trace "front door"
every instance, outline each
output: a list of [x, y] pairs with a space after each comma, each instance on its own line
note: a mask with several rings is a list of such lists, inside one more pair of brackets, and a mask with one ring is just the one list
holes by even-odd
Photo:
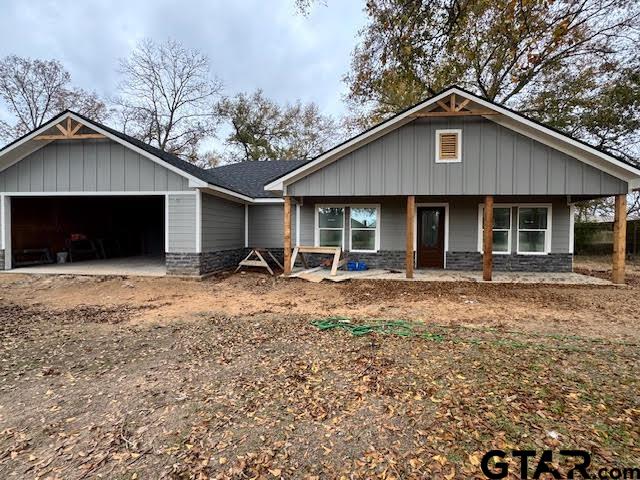
[[418, 231], [417, 240], [417, 264], [418, 268], [444, 268], [444, 247], [445, 207], [419, 207], [417, 211], [417, 227]]

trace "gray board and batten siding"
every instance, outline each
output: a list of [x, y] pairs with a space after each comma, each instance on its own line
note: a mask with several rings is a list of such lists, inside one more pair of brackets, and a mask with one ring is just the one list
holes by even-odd
[[[201, 194], [202, 238], [201, 248], [203, 252], [211, 252], [238, 249], [244, 248], [245, 228], [245, 220], [244, 205], [204, 193]], [[168, 194], [168, 233], [169, 245], [168, 252], [174, 252], [195, 253], [197, 248], [196, 242], [197, 234], [196, 226], [197, 208], [197, 195], [193, 193], [178, 194]]]
[[[283, 204], [273, 204], [271, 205], [253, 205], [249, 206], [248, 214], [248, 247], [273, 248], [283, 249], [284, 240], [284, 208]], [[296, 226], [296, 206], [292, 204], [291, 221], [291, 227], [292, 231], [291, 240], [292, 246], [295, 246], [297, 237]], [[305, 226], [301, 224], [301, 233], [305, 233]], [[311, 226], [311, 234], [313, 234], [313, 223]], [[300, 242], [304, 245], [310, 245], [310, 243]]]
[[113, 140], [82, 140], [53, 142], [34, 152], [15, 164], [0, 172], [0, 192], [14, 193], [43, 192], [77, 192], [180, 191], [189, 191], [188, 181], [185, 177], [174, 172]]
[[202, 249], [204, 252], [211, 251], [219, 251], [244, 248], [245, 238], [245, 207], [243, 204], [202, 193]]
[[[287, 186], [287, 194], [293, 196], [442, 195], [610, 195], [628, 192], [627, 183], [570, 156], [479, 116], [451, 119], [418, 119], [344, 156], [332, 163]], [[435, 163], [436, 133], [437, 129], [462, 129], [462, 161], [458, 163]]]
[[168, 244], [166, 247], [166, 252], [181, 252], [192, 253], [196, 252], [196, 217], [197, 213], [196, 200], [196, 194], [189, 193], [183, 194], [172, 194], [167, 196], [168, 202], [167, 234]]

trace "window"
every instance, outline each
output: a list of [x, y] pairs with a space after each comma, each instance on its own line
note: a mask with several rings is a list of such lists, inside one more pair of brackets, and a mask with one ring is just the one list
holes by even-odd
[[523, 206], [518, 208], [518, 246], [517, 250], [519, 254], [542, 254], [549, 253], [550, 249], [550, 222], [551, 208], [546, 206]]
[[378, 240], [377, 236], [378, 228], [378, 208], [374, 206], [358, 207], [350, 207], [350, 217], [351, 237], [350, 250], [356, 252], [373, 252], [378, 250]]
[[[319, 205], [316, 209], [316, 225], [315, 246], [333, 247], [338, 246], [356, 252], [375, 252], [379, 250], [380, 227], [380, 205]], [[348, 244], [345, 244], [345, 233], [349, 234]], [[349, 221], [347, 230], [346, 220]]]
[[436, 130], [436, 163], [444, 163], [461, 162], [461, 137], [462, 131], [459, 129], [449, 129], [445, 130]]
[[316, 240], [317, 246], [343, 247], [344, 231], [344, 207], [318, 207], [317, 214], [318, 235]]
[[[511, 206], [494, 206], [493, 211], [493, 253], [502, 254], [509, 254], [511, 251]], [[481, 205], [479, 213], [479, 223], [481, 227], [479, 230], [478, 249], [481, 253], [483, 250], [484, 216], [484, 207]]]

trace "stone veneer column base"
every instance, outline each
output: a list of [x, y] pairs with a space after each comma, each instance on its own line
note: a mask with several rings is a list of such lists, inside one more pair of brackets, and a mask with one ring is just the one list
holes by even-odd
[[[375, 253], [366, 253], [344, 252], [344, 256], [350, 261], [364, 261], [370, 269], [404, 269], [405, 265], [405, 251], [381, 251]], [[304, 254], [305, 258], [309, 267], [315, 267], [320, 265], [323, 259], [332, 259], [332, 256], [327, 254]], [[283, 249], [278, 249], [270, 248], [270, 250], [279, 261], [283, 262]], [[302, 266], [302, 261], [298, 258], [296, 265], [298, 267]]]
[[[573, 272], [573, 254], [554, 253], [546, 255], [494, 255], [494, 271], [525, 272]], [[344, 252], [349, 261], [364, 261], [370, 269], [384, 269], [405, 270], [405, 251], [386, 251], [382, 250], [376, 253]], [[478, 271], [482, 270], [482, 255], [478, 252], [447, 252], [446, 257], [446, 270], [459, 270]], [[329, 258], [329, 255], [314, 255], [304, 254], [308, 264], [312, 267], [320, 265], [322, 259]], [[275, 255], [281, 257], [282, 249], [272, 249]], [[300, 266], [300, 260], [296, 264]]]
[[[364, 261], [370, 268], [383, 269], [404, 269], [405, 261], [405, 251], [380, 251], [376, 253], [366, 253], [344, 252], [345, 257], [351, 261]], [[320, 265], [323, 259], [332, 259], [332, 255], [318, 254], [304, 254], [306, 260], [309, 267], [315, 267]], [[284, 252], [283, 248], [269, 248], [269, 250], [281, 263], [283, 262]], [[302, 263], [299, 257], [296, 263], [296, 267], [301, 267]], [[270, 258], [264, 257], [269, 261], [271, 262]], [[248, 248], [245, 255], [248, 254]]]
[[168, 275], [191, 276], [199, 276], [223, 271], [235, 268], [248, 252], [244, 247], [236, 249], [195, 253], [177, 252], [166, 253], [166, 266]]
[[[556, 272], [560, 273], [573, 271], [573, 254], [567, 253], [551, 253], [546, 255], [518, 255], [516, 254], [504, 255], [493, 254], [493, 263], [495, 271], [521, 272]], [[482, 270], [482, 255], [478, 252], [448, 252], [446, 266], [448, 270]]]
[[389, 251], [381, 250], [376, 253], [368, 253], [344, 252], [349, 261], [360, 261], [365, 263], [369, 269], [390, 269], [405, 270], [405, 265], [406, 255], [404, 251]]

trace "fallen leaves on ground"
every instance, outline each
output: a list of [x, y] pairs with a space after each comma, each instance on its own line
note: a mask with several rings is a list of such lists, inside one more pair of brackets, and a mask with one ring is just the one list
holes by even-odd
[[204, 314], [163, 324], [137, 324], [127, 321], [145, 305], [86, 306], [63, 310], [3, 303], [0, 307], [0, 475], [36, 478], [203, 478], [424, 478], [443, 479], [480, 477], [479, 461], [488, 449], [576, 447], [592, 451], [595, 465], [639, 465], [640, 406], [637, 393], [640, 373], [640, 350], [634, 341], [585, 337], [578, 331], [561, 331], [552, 335], [497, 328], [427, 325], [428, 336], [406, 337], [372, 334], [355, 337], [345, 331], [318, 331], [307, 316], [270, 314], [230, 316]]

